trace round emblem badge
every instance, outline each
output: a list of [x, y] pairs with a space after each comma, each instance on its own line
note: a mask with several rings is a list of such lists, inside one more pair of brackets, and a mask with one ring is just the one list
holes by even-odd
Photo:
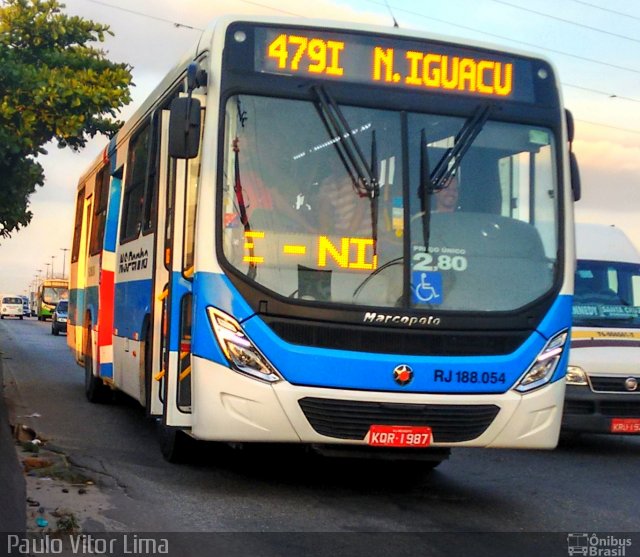
[[401, 364], [396, 367], [393, 371], [393, 378], [395, 382], [402, 386], [409, 384], [413, 379], [414, 373], [411, 367], [405, 364]]

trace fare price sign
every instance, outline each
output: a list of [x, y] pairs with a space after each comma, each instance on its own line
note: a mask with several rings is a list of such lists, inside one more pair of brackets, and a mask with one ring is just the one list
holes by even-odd
[[450, 44], [383, 37], [374, 35], [297, 29], [257, 28], [255, 40], [255, 71], [262, 72], [370, 84], [399, 88], [530, 102], [534, 100], [532, 65], [530, 60], [502, 54], [487, 50], [473, 49]]

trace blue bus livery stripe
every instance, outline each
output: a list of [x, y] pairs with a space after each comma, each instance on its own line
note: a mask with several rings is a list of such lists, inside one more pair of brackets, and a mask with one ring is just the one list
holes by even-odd
[[197, 303], [197, 310], [206, 309], [207, 306], [214, 306], [218, 309], [232, 316], [241, 323], [250, 317], [255, 313], [226, 276], [222, 274], [210, 273], [196, 273], [194, 277], [193, 288]]
[[113, 177], [111, 181], [109, 198], [109, 202], [105, 226], [104, 245], [104, 250], [111, 252], [115, 252], [117, 239], [117, 230], [121, 196], [122, 184], [122, 180], [119, 178]]
[[84, 290], [78, 289], [71, 289], [69, 293], [69, 308], [68, 317], [70, 326], [75, 326], [79, 325], [80, 321], [79, 315], [81, 314], [81, 310], [84, 306]]
[[109, 363], [103, 364], [101, 362], [100, 367], [99, 374], [101, 377], [108, 378], [113, 378], [113, 363]]
[[[212, 332], [206, 313], [207, 306], [213, 305], [242, 321], [246, 332], [288, 382], [300, 385], [348, 389], [413, 392], [477, 394], [502, 393], [510, 389], [529, 367], [552, 335], [569, 326], [571, 297], [562, 296], [553, 305], [541, 325], [542, 333], [534, 332], [526, 342], [512, 354], [497, 356], [438, 357], [372, 353], [325, 349], [290, 344], [277, 337], [259, 317], [249, 317], [254, 313], [224, 276], [198, 273], [193, 281], [196, 298], [194, 321], [194, 337], [192, 347], [194, 354], [218, 362], [225, 363]], [[393, 369], [402, 363], [411, 366], [415, 376], [409, 385], [401, 386], [393, 380]], [[568, 349], [558, 367], [554, 380], [564, 377]]]
[[99, 294], [98, 286], [90, 286], [85, 288], [85, 305], [82, 312], [82, 315], [79, 316], [81, 320], [79, 324], [83, 325], [84, 316], [87, 311], [90, 312], [91, 318], [91, 327], [96, 327], [98, 316]]
[[84, 318], [88, 310], [92, 317], [91, 326], [95, 326], [97, 322], [98, 300], [98, 286], [90, 286], [83, 289], [71, 289], [69, 296], [69, 304], [70, 308], [69, 315], [69, 323], [73, 326], [84, 326]]
[[[555, 301], [551, 308], [543, 320], [538, 329], [548, 340], [560, 331], [566, 329], [570, 332], [572, 317], [573, 296], [569, 295], [560, 295]], [[566, 374], [566, 369], [568, 364], [570, 343], [570, 333], [565, 344], [565, 349], [562, 357], [551, 380], [553, 382], [563, 378]]]
[[[546, 341], [539, 333], [535, 332], [512, 354], [496, 356], [423, 356], [373, 353], [326, 349], [289, 344], [275, 335], [257, 316], [244, 323], [245, 331], [290, 384], [347, 389], [428, 393], [452, 393], [469, 394], [502, 393], [510, 389], [539, 353]], [[409, 365], [415, 374], [410, 384], [401, 387], [394, 379], [393, 370], [401, 364]]]
[[150, 313], [150, 309], [152, 290], [152, 282], [150, 278], [148, 279], [117, 283], [115, 284], [114, 305], [114, 328], [117, 332], [117, 337], [135, 339], [136, 335], [140, 340], [143, 333], [142, 328], [145, 316]]
[[179, 329], [182, 318], [181, 309], [182, 311], [182, 300], [185, 295], [191, 293], [192, 289], [191, 281], [186, 280], [179, 271], [172, 273], [171, 306], [169, 344], [169, 351], [179, 351], [180, 341], [180, 331]]
[[554, 302], [550, 309], [539, 325], [538, 330], [545, 338], [549, 339], [563, 329], [569, 329], [571, 325], [573, 296], [565, 295], [560, 295]]

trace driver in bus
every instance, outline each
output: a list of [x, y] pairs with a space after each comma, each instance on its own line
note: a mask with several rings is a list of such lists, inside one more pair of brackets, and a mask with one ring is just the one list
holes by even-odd
[[433, 212], [438, 213], [445, 213], [454, 212], [459, 209], [459, 179], [457, 174], [454, 174], [448, 181], [445, 186], [434, 194], [434, 201]]

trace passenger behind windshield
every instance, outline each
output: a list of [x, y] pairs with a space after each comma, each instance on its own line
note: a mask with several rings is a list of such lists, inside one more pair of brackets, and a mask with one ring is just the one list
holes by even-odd
[[[234, 144], [235, 155], [238, 159], [238, 175], [234, 177], [237, 205], [242, 200], [251, 229], [268, 229], [312, 232], [314, 228], [304, 213], [307, 208], [304, 204], [296, 208], [296, 200], [300, 187], [296, 183], [293, 171], [292, 149], [286, 145], [282, 135], [274, 134], [266, 141], [261, 141], [249, 130], [242, 130]], [[239, 210], [237, 218], [241, 217]]]
[[319, 191], [317, 199], [318, 209], [318, 219], [320, 230], [325, 234], [366, 238], [371, 237], [372, 232], [371, 221], [371, 208], [369, 200], [360, 196], [354, 187], [353, 180], [337, 159], [334, 164], [327, 160], [324, 169], [327, 175], [319, 181]]

